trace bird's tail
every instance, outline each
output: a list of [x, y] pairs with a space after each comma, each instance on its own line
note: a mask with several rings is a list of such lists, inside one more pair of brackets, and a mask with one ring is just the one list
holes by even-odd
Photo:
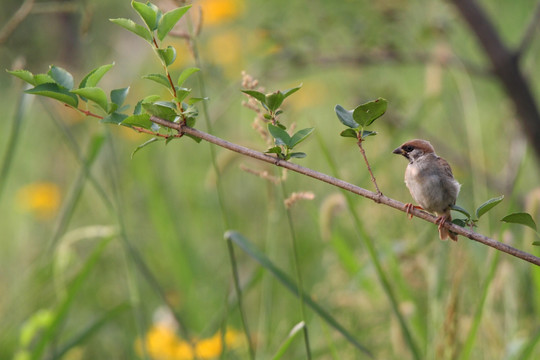
[[446, 240], [449, 238], [454, 241], [457, 241], [458, 237], [458, 235], [452, 232], [447, 228], [442, 225], [447, 222], [452, 222], [452, 219], [450, 214], [448, 214], [448, 215], [442, 218], [439, 224], [439, 236], [441, 240]]

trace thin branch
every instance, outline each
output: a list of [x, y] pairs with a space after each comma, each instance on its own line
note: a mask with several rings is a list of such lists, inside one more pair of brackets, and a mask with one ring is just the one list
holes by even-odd
[[372, 171], [368, 160], [362, 145], [363, 139], [362, 141], [361, 135], [361, 131], [358, 136], [358, 140], [357, 144], [362, 154], [367, 167], [369, 173], [371, 177], [371, 181], [372, 181], [377, 191], [378, 196], [379, 195], [383, 195], [379, 188], [374, 175]]
[[[177, 130], [181, 134], [188, 134], [232, 151], [278, 166], [288, 169], [324, 182], [343, 189], [372, 200], [377, 203], [383, 204], [401, 211], [406, 212], [405, 204], [401, 202], [388, 197], [365, 189], [328, 175], [260, 152], [225, 140], [185, 125], [174, 123], [151, 115], [150, 120], [159, 125]], [[457, 234], [491, 247], [536, 265], [540, 267], [540, 258], [483, 235], [451, 223], [445, 223], [445, 227]], [[423, 211], [416, 209], [411, 209], [410, 214], [429, 222], [436, 224], [436, 217]]]
[[534, 150], [538, 159], [540, 159], [540, 113], [533, 93], [523, 73], [519, 67], [519, 57], [505, 45], [491, 20], [475, 0], [449, 0], [457, 9], [476, 37], [480, 45], [483, 49], [491, 64], [494, 73], [503, 87], [508, 97], [514, 104], [515, 111], [520, 121], [522, 129], [530, 144]]

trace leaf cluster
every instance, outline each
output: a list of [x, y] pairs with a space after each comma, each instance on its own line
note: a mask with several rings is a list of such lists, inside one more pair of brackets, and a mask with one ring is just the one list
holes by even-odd
[[292, 158], [303, 158], [308, 155], [303, 152], [293, 152], [294, 147], [306, 139], [313, 132], [314, 128], [309, 128], [301, 129], [291, 136], [287, 131], [287, 127], [276, 118], [283, 112], [280, 108], [286, 98], [299, 90], [302, 85], [299, 86], [282, 91], [280, 90], [267, 94], [254, 90], [242, 90], [242, 92], [252, 97], [258, 101], [267, 112], [264, 114], [264, 118], [269, 121], [268, 126], [268, 131], [273, 138], [275, 146], [268, 149], [266, 153], [274, 154], [279, 158], [285, 160]]
[[94, 69], [85, 76], [75, 89], [73, 75], [66, 70], [60, 67], [52, 65], [47, 73], [39, 74], [33, 74], [27, 70], [21, 70], [7, 71], [11, 74], [34, 86], [34, 87], [25, 91], [26, 93], [48, 97], [64, 103], [74, 108], [78, 109], [81, 102], [87, 103], [90, 102], [107, 115], [105, 117], [101, 116], [102, 122], [119, 124], [127, 115], [120, 113], [129, 107], [123, 105], [129, 91], [129, 87], [116, 89], [111, 91], [108, 98], [104, 90], [97, 86], [102, 77], [115, 65], [113, 64], [107, 64]]
[[[171, 95], [171, 99], [163, 100], [159, 95], [151, 95], [139, 101], [136, 105], [131, 115], [124, 112], [130, 107], [123, 105], [129, 91], [129, 87], [111, 90], [108, 98], [104, 90], [98, 86], [99, 80], [112, 68], [114, 64], [103, 65], [89, 72], [82, 80], [79, 85], [75, 88], [73, 77], [66, 69], [52, 65], [47, 73], [35, 75], [26, 70], [7, 71], [11, 74], [34, 86], [26, 93], [52, 98], [87, 114], [101, 119], [101, 122], [148, 130], [157, 133], [161, 131], [161, 127], [151, 121], [151, 116], [194, 127], [198, 112], [194, 104], [207, 98], [190, 97], [192, 90], [183, 86], [189, 77], [200, 70], [194, 67], [183, 69], [174, 84], [167, 68], [176, 60], [176, 50], [171, 46], [160, 48], [158, 42], [163, 40], [174, 27], [191, 6], [184, 6], [164, 13], [155, 5], [149, 2], [145, 3], [132, 1], [131, 5], [143, 21], [146, 26], [139, 25], [132, 20], [123, 18], [111, 19], [112, 22], [137, 35], [151, 44], [164, 68], [164, 74], [154, 73], [142, 76], [143, 78], [157, 83], [167, 88]], [[164, 140], [168, 142], [174, 138], [171, 130], [166, 127], [164, 136], [146, 142], [137, 148], [135, 152], [144, 146], [157, 140]], [[80, 104], [84, 103], [90, 103], [105, 115], [98, 115], [92, 111], [81, 109]], [[191, 137], [197, 141], [201, 139]]]
[[[466, 209], [455, 205], [451, 209], [465, 215], [465, 218], [457, 218], [452, 220], [452, 222], [462, 227], [471, 226], [476, 226], [476, 224], [482, 216], [504, 200], [504, 195], [490, 199], [482, 204], [476, 209], [474, 218]], [[530, 214], [523, 212], [515, 212], [517, 213], [508, 214], [500, 220], [503, 222], [523, 225], [532, 229], [537, 233], [537, 227], [535, 222]], [[540, 242], [535, 242], [534, 245], [540, 245]]]
[[386, 99], [382, 98], [377, 98], [379, 99], [362, 104], [351, 110], [347, 110], [339, 104], [335, 106], [335, 112], [340, 122], [349, 128], [340, 133], [341, 136], [355, 138], [359, 140], [363, 140], [369, 136], [373, 136], [377, 134], [375, 131], [364, 130], [369, 126], [386, 112], [388, 103]]

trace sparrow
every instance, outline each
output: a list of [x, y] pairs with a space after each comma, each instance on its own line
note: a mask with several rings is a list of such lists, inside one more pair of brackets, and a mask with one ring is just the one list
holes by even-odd
[[403, 155], [409, 162], [405, 172], [405, 183], [415, 201], [420, 207], [414, 206], [410, 203], [406, 203], [406, 211], [409, 215], [413, 207], [422, 209], [436, 214], [440, 240], [445, 240], [449, 238], [457, 242], [457, 234], [451, 232], [443, 225], [447, 222], [451, 222], [451, 208], [456, 202], [461, 185], [455, 180], [450, 166], [447, 161], [436, 155], [434, 148], [427, 140], [416, 139], [404, 143], [393, 151], [394, 154]]

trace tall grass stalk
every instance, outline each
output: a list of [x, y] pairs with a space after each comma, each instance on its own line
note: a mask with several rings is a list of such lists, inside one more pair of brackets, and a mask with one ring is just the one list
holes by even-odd
[[[114, 174], [118, 167], [113, 164], [107, 173], [111, 175], [111, 181], [113, 184], [113, 196], [109, 196], [98, 181], [97, 181], [88, 168], [85, 175], [87, 180], [91, 183], [108, 210], [119, 227], [119, 236], [124, 249], [127, 256], [138, 271], [169, 310], [174, 317], [180, 328], [183, 337], [188, 340], [191, 338], [188, 330], [183, 319], [174, 309], [167, 298], [164, 291], [148, 267], [137, 249], [132, 245], [130, 240], [127, 235], [121, 208], [121, 192], [119, 187], [116, 183]], [[127, 275], [131, 280], [129, 288], [135, 320], [139, 337], [143, 339], [145, 330], [143, 310], [139, 302], [140, 298], [139, 290], [130, 267], [126, 267]], [[79, 162], [82, 168], [88, 162], [85, 158], [77, 142], [69, 130], [52, 112], [47, 105], [45, 101], [41, 101], [50, 118], [61, 131], [69, 148]], [[107, 132], [109, 144], [113, 145], [114, 143]], [[70, 223], [66, 218], [64, 227]], [[98, 151], [94, 156], [99, 156]], [[143, 354], [146, 358], [148, 354]], [[74, 211], [76, 202], [73, 206]]]
[[[13, 117], [13, 121], [5, 152], [0, 170], [0, 200], [1, 200], [4, 189], [6, 185], [10, 168], [15, 156], [16, 147], [18, 143], [25, 112], [31, 95], [25, 93], [20, 91], [15, 113]], [[25, 88], [30, 88], [30, 86], [26, 84]]]
[[[251, 360], [255, 360], [255, 349], [251, 337], [243, 303], [243, 299], [240, 284], [236, 260], [233, 246], [230, 240], [227, 240], [227, 250], [231, 268], [234, 285], [238, 303], [239, 311], [244, 332], [248, 346], [249, 355]], [[224, 225], [227, 231], [231, 226], [225, 204], [223, 187], [221, 179], [221, 173], [217, 163], [217, 158], [214, 144], [209, 144], [212, 166], [216, 176], [216, 188], [219, 206]], [[193, 32], [190, 16], [187, 16], [191, 34], [190, 40], [194, 58], [196, 65], [199, 69], [203, 69], [202, 60], [199, 54], [197, 40]], [[209, 113], [207, 102], [203, 100], [203, 117], [208, 131], [213, 134], [213, 129]], [[197, 75], [199, 89], [201, 97], [206, 97], [206, 86], [202, 70]]]
[[80, 168], [73, 186], [68, 196], [65, 201], [60, 215], [57, 222], [52, 236], [48, 244], [45, 254], [49, 254], [53, 252], [57, 245], [58, 241], [65, 232], [80, 199], [91, 168], [99, 154], [102, 148], [105, 138], [101, 133], [92, 137], [88, 146], [87, 154]]
[[[290, 208], [288, 206], [286, 209], [288, 228], [289, 228], [291, 243], [293, 254], [293, 259], [297, 281], [301, 317], [303, 324], [302, 331], [303, 331], [307, 360], [311, 359], [311, 353], [308, 330], [305, 308], [305, 304], [303, 280], [300, 264], [300, 260], [298, 250], [298, 242], [294, 228], [294, 224]], [[280, 181], [282, 194], [283, 199], [287, 198], [287, 192], [285, 188], [285, 181]]]
[[[367, 232], [363, 224], [354, 208], [353, 198], [349, 192], [341, 190], [346, 200], [348, 211], [353, 220], [355, 228], [359, 238], [367, 248], [370, 259], [374, 266], [379, 282], [388, 298], [392, 309], [399, 323], [403, 337], [414, 359], [418, 360], [422, 359], [419, 348], [414, 339], [406, 320], [399, 307], [398, 301], [391, 284], [379, 260], [377, 252], [373, 243], [373, 240]], [[326, 159], [330, 167], [333, 176], [339, 178], [339, 172], [333, 159], [329, 151], [320, 134], [317, 133], [318, 144]]]
[[[15, 156], [16, 147], [18, 142], [21, 131], [20, 132], [24, 118], [25, 111], [30, 100], [30, 96], [22, 91], [19, 91], [20, 94], [18, 100], [15, 113], [13, 117], [13, 122], [2, 162], [0, 170], [0, 200], [6, 183], [11, 165]], [[24, 86], [25, 90], [31, 87], [27, 84]]]

